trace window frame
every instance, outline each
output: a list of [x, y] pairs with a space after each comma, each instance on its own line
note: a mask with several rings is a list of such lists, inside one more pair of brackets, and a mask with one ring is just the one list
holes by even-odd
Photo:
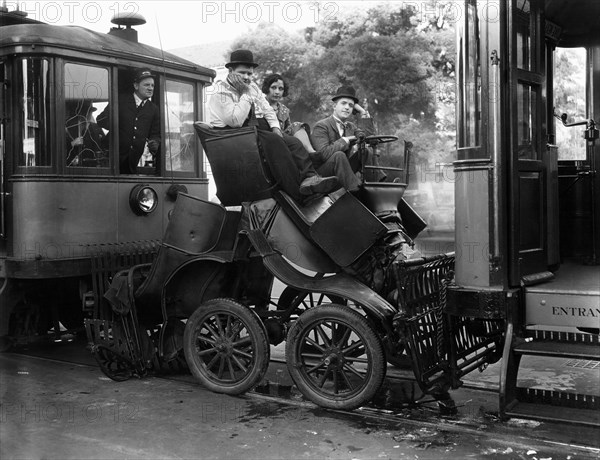
[[[15, 143], [12, 150], [13, 154], [11, 160], [13, 173], [21, 175], [34, 175], [55, 174], [58, 170], [56, 151], [56, 120], [55, 107], [51, 107], [57, 96], [56, 91], [56, 73], [55, 60], [51, 56], [37, 55], [33, 54], [29, 55], [23, 54], [14, 60], [13, 76], [12, 81], [17, 82], [13, 87], [12, 96], [13, 100], [18, 102], [14, 104], [11, 111], [12, 115], [11, 118], [15, 121], [14, 126], [14, 139]], [[25, 121], [23, 116], [24, 92], [22, 91], [24, 83], [24, 79], [22, 73], [22, 66], [23, 60], [35, 59], [48, 62], [48, 99], [50, 119], [47, 124], [48, 134], [48, 142], [46, 146], [50, 160], [50, 165], [40, 166], [29, 166], [19, 165], [18, 157], [23, 151], [23, 131], [25, 127]]]
[[162, 133], [161, 138], [161, 158], [160, 160], [162, 177], [195, 178], [203, 178], [202, 158], [203, 152], [198, 138], [195, 136], [194, 162], [192, 171], [174, 171], [167, 169], [167, 146], [166, 142], [167, 126], [167, 114], [166, 110], [167, 94], [167, 84], [170, 82], [189, 85], [192, 90], [192, 96], [191, 101], [193, 105], [193, 122], [199, 119], [199, 112], [201, 109], [198, 85], [196, 81], [167, 75], [163, 75], [160, 86], [161, 93], [160, 96], [161, 129]]
[[[108, 166], [99, 167], [69, 166], [66, 163], [66, 157], [64, 154], [64, 147], [66, 144], [66, 136], [65, 129], [60, 129], [57, 141], [58, 162], [60, 169], [65, 175], [90, 176], [114, 176], [120, 174], [115, 169], [115, 158], [114, 143], [112, 137], [109, 137], [108, 154], [109, 162]], [[107, 64], [103, 65], [101, 63], [85, 61], [81, 60], [56, 58], [57, 73], [61, 73], [56, 80], [61, 82], [61, 91], [63, 92], [60, 103], [56, 105], [56, 120], [60, 120], [62, 127], [66, 118], [66, 110], [65, 112], [66, 98], [64, 93], [66, 76], [65, 69], [67, 64], [71, 64], [98, 68], [106, 70], [108, 78], [108, 106], [112, 107], [114, 81], [113, 77], [112, 66]], [[96, 113], [96, 117], [100, 114]]]

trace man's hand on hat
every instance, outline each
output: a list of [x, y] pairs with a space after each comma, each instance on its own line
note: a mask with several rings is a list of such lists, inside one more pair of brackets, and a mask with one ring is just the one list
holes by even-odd
[[365, 108], [364, 108], [360, 105], [357, 102], [354, 106], [354, 110], [360, 115], [364, 115], [367, 112]]
[[370, 116], [368, 110], [368, 102], [366, 98], [364, 98], [362, 104], [359, 105], [357, 102], [354, 106], [354, 110], [363, 118], [369, 118]]
[[228, 83], [241, 95], [249, 92], [250, 88], [249, 84], [245, 83], [242, 76], [232, 72], [230, 72], [227, 77]]

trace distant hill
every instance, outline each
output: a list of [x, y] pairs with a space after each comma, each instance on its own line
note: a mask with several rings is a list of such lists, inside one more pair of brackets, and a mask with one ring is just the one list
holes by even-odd
[[169, 52], [200, 65], [211, 68], [223, 66], [227, 61], [227, 53], [233, 41], [233, 39], [209, 43], [194, 45], [168, 50]]

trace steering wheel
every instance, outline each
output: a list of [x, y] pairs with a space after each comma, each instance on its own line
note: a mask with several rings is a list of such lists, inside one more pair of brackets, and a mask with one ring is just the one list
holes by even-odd
[[387, 135], [374, 135], [370, 136], [366, 136], [365, 141], [368, 145], [373, 146], [377, 145], [391, 142], [399, 140], [397, 136]]

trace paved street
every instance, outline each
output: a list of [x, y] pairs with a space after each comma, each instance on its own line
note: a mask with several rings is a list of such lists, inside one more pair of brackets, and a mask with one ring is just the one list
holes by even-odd
[[[300, 458], [395, 459], [487, 458], [556, 459], [599, 458], [599, 430], [517, 419], [501, 423], [493, 413], [498, 398], [494, 392], [463, 389], [452, 392], [460, 411], [458, 417], [440, 417], [435, 403], [407, 406], [403, 409], [381, 410], [386, 398], [407, 397], [415, 388], [411, 382], [388, 378], [377, 408], [367, 408], [348, 413], [322, 410], [305, 401], [293, 389], [284, 365], [272, 362], [266, 379], [272, 383], [242, 397], [231, 397], [208, 392], [195, 383], [189, 374], [165, 378], [152, 377], [119, 383], [109, 380], [91, 362], [81, 343], [33, 352], [36, 356], [8, 353], [0, 355], [0, 385], [1, 391], [0, 422], [0, 458], [63, 459], [133, 459], [137, 458], [268, 459]], [[288, 394], [279, 398], [282, 389]]]

